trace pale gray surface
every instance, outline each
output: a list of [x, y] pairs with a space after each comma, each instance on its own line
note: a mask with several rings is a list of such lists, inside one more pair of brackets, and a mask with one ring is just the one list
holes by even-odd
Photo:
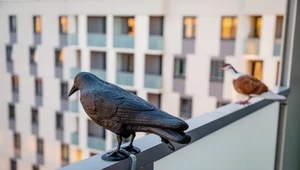
[[185, 93], [185, 78], [178, 78], [174, 77], [173, 82], [173, 90], [176, 92], [178, 92], [182, 95], [186, 94]]
[[226, 56], [230, 56], [234, 55], [235, 47], [235, 40], [221, 40], [220, 43], [221, 41], [220, 48], [220, 56], [221, 58], [225, 58]]
[[214, 96], [218, 98], [218, 99], [222, 98], [223, 94], [223, 82], [215, 81], [210, 81], [209, 88], [209, 94], [210, 96]]
[[187, 39], [183, 38], [182, 41], [182, 53], [183, 55], [188, 54], [193, 54], [195, 51], [195, 39]]

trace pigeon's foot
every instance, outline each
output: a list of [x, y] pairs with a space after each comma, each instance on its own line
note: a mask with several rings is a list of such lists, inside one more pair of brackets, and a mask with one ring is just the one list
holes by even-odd
[[249, 100], [242, 100], [244, 101], [239, 101], [235, 103], [237, 104], [246, 105], [250, 104]]
[[136, 154], [141, 152], [142, 151], [138, 148], [133, 146], [125, 146], [127, 147], [123, 147], [121, 148], [127, 151], [127, 152], [131, 152], [130, 153], [135, 155]]
[[129, 157], [129, 155], [127, 155], [124, 151], [123, 153], [121, 149], [120, 151], [116, 152], [117, 151], [108, 152], [102, 155], [102, 159], [106, 161], [119, 161], [125, 159]]
[[165, 138], [161, 138], [161, 141], [169, 146], [167, 147], [173, 151], [175, 151], [175, 147], [166, 139]]

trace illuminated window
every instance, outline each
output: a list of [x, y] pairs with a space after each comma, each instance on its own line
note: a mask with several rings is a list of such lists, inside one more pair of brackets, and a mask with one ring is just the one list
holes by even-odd
[[64, 59], [64, 55], [63, 50], [57, 49], [55, 51], [55, 62], [56, 66], [62, 66]]
[[248, 61], [248, 70], [249, 74], [255, 77], [260, 80], [262, 80], [263, 63], [262, 61]]
[[14, 92], [18, 92], [19, 90], [19, 80], [18, 76], [14, 75], [13, 77], [12, 75], [12, 91]]
[[210, 81], [218, 81], [222, 82], [224, 78], [224, 74], [223, 70], [219, 69], [224, 65], [224, 61], [222, 60], [213, 60], [211, 61], [210, 74]]
[[82, 151], [79, 149], [77, 149], [76, 153], [76, 157], [77, 161], [81, 161], [82, 159]]
[[283, 24], [283, 18], [284, 20], [283, 16], [277, 16], [276, 19], [276, 25], [275, 34], [275, 38], [282, 38], [282, 34]]
[[174, 63], [174, 77], [180, 78], [184, 78], [186, 73], [186, 59], [182, 58], [175, 58]]
[[41, 32], [41, 17], [39, 16], [35, 16], [33, 17], [34, 23], [34, 33], [40, 34]]
[[61, 147], [61, 154], [62, 160], [67, 161], [68, 163], [69, 159], [69, 146], [66, 144], [62, 144]]
[[195, 38], [196, 28], [196, 17], [184, 17], [183, 22], [183, 38], [185, 38], [190, 39]]
[[35, 83], [35, 94], [38, 96], [42, 96], [42, 79], [38, 78], [36, 78]]
[[60, 16], [59, 19], [59, 25], [60, 33], [65, 34], [68, 32], [68, 21], [67, 16]]
[[262, 17], [260, 16], [252, 16], [254, 17], [250, 17], [250, 24], [251, 28], [250, 29], [250, 33], [249, 37], [252, 38], [260, 38], [261, 34], [262, 22]]
[[128, 18], [127, 22], [128, 26], [128, 35], [134, 35], [135, 31], [135, 19], [133, 17], [129, 17], [131, 18]]
[[235, 17], [223, 17], [222, 20], [222, 27], [221, 38], [224, 39], [235, 39], [236, 35], [237, 23], [237, 18]]

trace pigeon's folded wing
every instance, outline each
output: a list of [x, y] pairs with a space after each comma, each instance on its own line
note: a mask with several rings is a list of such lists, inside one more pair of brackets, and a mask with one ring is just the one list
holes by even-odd
[[243, 94], [248, 95], [254, 94], [259, 95], [263, 93], [268, 91], [268, 87], [259, 80], [252, 76], [246, 75], [242, 76], [241, 75], [238, 79], [234, 80], [234, 88], [239, 92]]
[[127, 124], [141, 126], [161, 127], [180, 130], [185, 130], [189, 127], [185, 122], [180, 119], [169, 114], [155, 107], [151, 104], [135, 95], [131, 94], [131, 93], [124, 90], [116, 90], [105, 93], [102, 93], [103, 100], [100, 100], [103, 102], [97, 102], [96, 107], [99, 108], [108, 108], [112, 111], [113, 108], [114, 114], [111, 116], [117, 119], [123, 124]]

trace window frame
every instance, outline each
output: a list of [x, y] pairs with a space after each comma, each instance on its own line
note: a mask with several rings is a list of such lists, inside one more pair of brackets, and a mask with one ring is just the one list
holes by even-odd
[[[9, 29], [10, 33], [16, 33], [17, 31], [17, 19], [16, 15], [10, 15], [9, 18]], [[12, 23], [15, 22], [15, 25]]]
[[[176, 57], [178, 58], [174, 58], [174, 75], [173, 73], [174, 78], [180, 78], [185, 79], [186, 77], [186, 58], [182, 58]], [[176, 69], [177, 61], [179, 65], [178, 70], [178, 74], [176, 70]]]
[[[235, 40], [237, 35], [238, 21], [238, 17], [236, 16], [222, 16], [221, 19], [221, 35], [220, 33], [221, 37], [221, 40]], [[223, 19], [225, 19], [226, 18], [230, 18], [231, 20], [232, 25], [230, 29], [230, 38], [224, 38], [222, 32], [223, 34], [223, 28], [224, 30], [223, 25]], [[237, 25], [234, 25], [234, 20], [236, 19], [237, 21]], [[233, 29], [235, 29], [235, 34], [233, 37]]]
[[[213, 82], [224, 82], [224, 71], [220, 69], [225, 63], [225, 61], [224, 60], [216, 59], [211, 59], [210, 64], [210, 81]], [[214, 74], [215, 72], [215, 76]]]

